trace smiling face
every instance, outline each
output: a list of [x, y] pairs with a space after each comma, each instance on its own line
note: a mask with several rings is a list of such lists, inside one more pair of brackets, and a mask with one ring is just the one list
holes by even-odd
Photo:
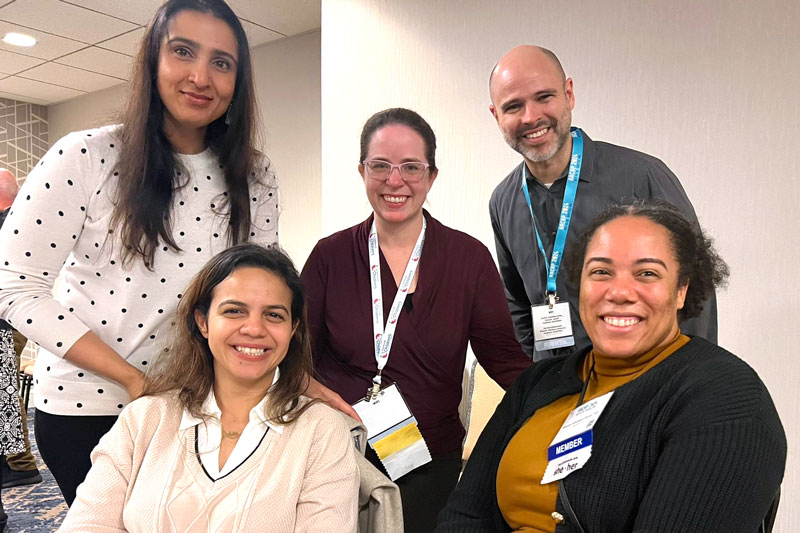
[[272, 272], [256, 267], [242, 267], [237, 269], [215, 287], [207, 316], [195, 310], [195, 320], [202, 334], [206, 338], [214, 360], [215, 387], [233, 387], [265, 392], [271, 384], [276, 367], [281, 363], [286, 355], [297, 324], [291, 315], [292, 294], [285, 282]]
[[[370, 178], [363, 164], [359, 164], [359, 171], [364, 181], [368, 198], [377, 219], [381, 224], [392, 225], [403, 224], [412, 221], [421, 220], [423, 204], [436, 177], [438, 170], [427, 170], [421, 181], [414, 183], [405, 182], [397, 169], [392, 170], [386, 182]], [[427, 164], [425, 143], [422, 137], [410, 127], [400, 124], [389, 124], [375, 131], [372, 136], [365, 160], [380, 160], [396, 165], [406, 162], [419, 162]]]
[[674, 256], [668, 230], [644, 217], [636, 216], [624, 216], [615, 219], [598, 228], [586, 247], [580, 285], [580, 316], [595, 350], [608, 357], [621, 358], [635, 357], [657, 347], [664, 347], [678, 332], [677, 311], [683, 307], [688, 286], [678, 286], [679, 266]]
[[175, 145], [180, 145], [182, 139], [202, 139], [207, 126], [226, 112], [235, 91], [237, 72], [237, 42], [233, 32], [226, 22], [210, 14], [185, 10], [178, 13], [169, 20], [167, 34], [160, 47], [157, 76], [157, 87], [160, 98], [164, 105], [164, 129], [167, 136]]
[[571, 111], [574, 107], [574, 97], [571, 79], [564, 79], [563, 72], [543, 53], [535, 47], [517, 47], [500, 60], [493, 74], [490, 88], [492, 103], [490, 110], [495, 118], [506, 142], [530, 163], [544, 162], [558, 155], [562, 156], [572, 148], [568, 142], [571, 122]]

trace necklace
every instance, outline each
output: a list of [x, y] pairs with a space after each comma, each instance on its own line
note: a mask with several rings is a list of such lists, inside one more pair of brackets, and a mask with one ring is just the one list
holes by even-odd
[[237, 431], [227, 431], [223, 429], [220, 425], [221, 429], [223, 438], [236, 439], [240, 436], [241, 433]]

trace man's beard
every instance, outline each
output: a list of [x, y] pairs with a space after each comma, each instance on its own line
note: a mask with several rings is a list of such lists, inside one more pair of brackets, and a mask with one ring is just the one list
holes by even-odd
[[[562, 128], [563, 121], [551, 122], [549, 126], [555, 135], [555, 139], [551, 143], [538, 147], [533, 147], [526, 145], [520, 134], [515, 133], [513, 136], [504, 133], [505, 140], [510, 147], [520, 154], [527, 160], [533, 162], [542, 162], [551, 159], [565, 144], [569, 136], [569, 121], [567, 120], [567, 126]], [[541, 124], [532, 128], [528, 126], [519, 129], [521, 131], [532, 131], [545, 124]]]

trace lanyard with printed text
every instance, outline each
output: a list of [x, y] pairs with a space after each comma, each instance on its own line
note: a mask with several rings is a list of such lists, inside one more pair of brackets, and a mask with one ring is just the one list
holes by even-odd
[[397, 322], [407, 294], [417, 270], [424, 242], [424, 237], [427, 224], [423, 216], [423, 225], [400, 283], [388, 316], [388, 320], [384, 329], [383, 309], [378, 237], [374, 220], [369, 233], [368, 243], [370, 270], [375, 358], [378, 370], [373, 380], [373, 386], [368, 394], [368, 398], [377, 396], [380, 389], [382, 370], [387, 364]]
[[546, 289], [548, 301], [551, 305], [555, 301], [556, 287], [556, 280], [562, 258], [577, 191], [582, 162], [583, 148], [583, 139], [580, 130], [573, 127], [570, 132], [573, 141], [572, 146], [572, 151], [567, 179], [555, 242], [553, 248], [551, 259], [549, 263], [537, 227], [526, 179], [527, 165], [523, 163], [522, 188], [532, 219], [538, 247], [547, 267], [547, 282]]

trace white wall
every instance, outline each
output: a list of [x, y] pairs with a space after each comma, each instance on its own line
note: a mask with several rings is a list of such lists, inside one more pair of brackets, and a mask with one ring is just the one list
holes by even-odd
[[699, 215], [732, 270], [729, 290], [720, 294], [720, 343], [752, 364], [770, 390], [786, 427], [790, 451], [776, 531], [800, 532], [800, 394], [796, 385], [800, 377], [800, 360], [797, 356], [799, 293], [795, 273], [800, 257], [794, 211], [800, 203], [800, 184], [796, 154], [800, 122], [797, 87], [800, 82], [800, 33], [800, 4], [794, 0], [631, 2], [624, 0], [586, 0], [556, 4], [539, 0], [451, 1], [324, 0], [322, 10], [322, 231], [326, 234], [359, 222], [370, 212], [356, 168], [360, 127], [375, 110], [402, 105], [416, 110], [430, 121], [440, 141], [437, 162], [442, 171], [429, 197], [432, 213], [446, 223], [476, 236], [493, 249], [487, 206], [492, 189], [520, 159], [505, 145], [488, 110], [487, 74], [504, 51], [519, 43], [541, 44], [555, 51], [575, 81], [576, 107], [573, 120], [595, 138], [629, 146], [661, 157], [679, 175]]
[[123, 104], [128, 92], [128, 84], [125, 83], [99, 91], [59, 104], [48, 106], [48, 112], [50, 127], [50, 140], [51, 144], [73, 131], [88, 129], [116, 122], [116, 115]]
[[273, 42], [253, 50], [253, 59], [258, 101], [261, 108], [266, 138], [265, 152], [270, 158], [280, 182], [280, 243], [300, 269], [321, 235], [321, 199], [320, 176], [321, 169], [320, 100], [320, 31], [310, 33]]
[[[271, 42], [252, 51], [253, 66], [255, 74], [257, 100], [261, 111], [265, 135], [264, 152], [269, 156], [280, 183], [281, 216], [279, 220], [281, 243], [300, 269], [320, 234], [320, 31]], [[69, 132], [111, 123], [127, 94], [127, 83], [48, 108], [51, 143]]]

